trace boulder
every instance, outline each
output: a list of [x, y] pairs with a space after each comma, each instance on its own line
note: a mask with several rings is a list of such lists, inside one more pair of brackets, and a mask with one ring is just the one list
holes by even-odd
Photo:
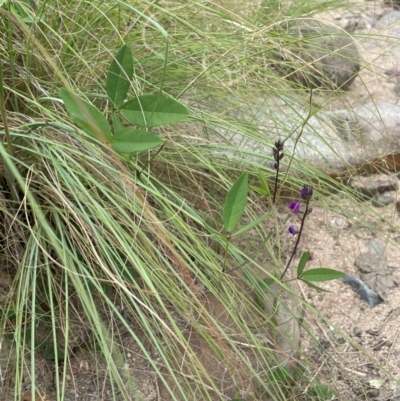
[[377, 158], [390, 153], [400, 148], [400, 104], [391, 103], [382, 101], [376, 103], [372, 102], [349, 110], [344, 109], [332, 112], [320, 111], [308, 118], [308, 110], [289, 100], [275, 100], [275, 107], [268, 106], [266, 101], [256, 109], [252, 109], [251, 117], [245, 110], [237, 111], [236, 116], [245, 121], [248, 127], [252, 126], [252, 132], [246, 134], [235, 127], [231, 129], [216, 126], [214, 131], [220, 134], [212, 139], [222, 144], [214, 148], [214, 152], [237, 161], [246, 159], [259, 164], [273, 166], [274, 162], [272, 155], [272, 145], [278, 137], [285, 142], [285, 152], [287, 156], [283, 160], [283, 167], [288, 163], [290, 155], [294, 153], [295, 160], [308, 163], [326, 172], [345, 171], [351, 166], [358, 166], [367, 160]]
[[348, 89], [360, 69], [361, 58], [354, 40], [348, 33], [328, 23], [312, 19], [307, 19], [299, 22], [292, 28], [287, 31], [291, 35], [297, 37], [302, 40], [295, 42], [296, 49], [293, 52], [300, 61], [294, 65], [295, 71], [290, 75], [306, 86], [314, 88], [321, 87]]

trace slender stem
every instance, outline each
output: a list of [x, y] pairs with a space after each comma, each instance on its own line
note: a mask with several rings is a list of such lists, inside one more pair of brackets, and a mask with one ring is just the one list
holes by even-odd
[[299, 232], [297, 238], [296, 242], [289, 260], [285, 268], [280, 277], [281, 281], [287, 272], [293, 259], [297, 249], [302, 233], [306, 217], [308, 214], [308, 210], [309, 200], [306, 200], [305, 209], [303, 215]]
[[274, 187], [273, 202], [271, 203], [275, 204], [276, 200], [276, 197], [278, 185], [279, 169], [280, 164], [279, 157], [278, 155], [277, 159], [279, 159], [276, 162], [276, 170], [275, 183]]
[[164, 148], [166, 146], [167, 142], [166, 141], [162, 143], [162, 144], [156, 152], [144, 165], [140, 173], [148, 167], [151, 163], [161, 152]]
[[224, 270], [223, 272], [226, 274], [229, 274], [237, 270], [242, 267], [248, 263], [248, 261], [247, 261], [245, 262], [244, 262], [238, 266], [234, 268], [227, 271]]
[[282, 182], [281, 187], [282, 188], [286, 181], [289, 174], [292, 162], [293, 162], [296, 151], [298, 144], [299, 141], [303, 134], [306, 125], [313, 115], [312, 101], [313, 97], [313, 91], [310, 87], [310, 92], [309, 107], [308, 114], [305, 119], [301, 125], [300, 131], [295, 140], [293, 149], [291, 152], [291, 156]]
[[222, 272], [225, 273], [227, 259], [228, 257], [229, 242], [229, 238], [227, 236], [226, 238], [227, 240], [225, 249], [224, 254], [224, 259]]

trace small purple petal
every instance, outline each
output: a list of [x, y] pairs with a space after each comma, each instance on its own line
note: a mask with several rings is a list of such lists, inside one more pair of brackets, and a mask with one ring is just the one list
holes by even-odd
[[295, 202], [296, 201], [291, 201], [289, 204], [289, 208], [291, 209], [293, 213], [297, 214], [299, 212], [301, 201]]
[[307, 214], [310, 214], [312, 212], [313, 208], [311, 206], [309, 209], [308, 207]]
[[299, 234], [298, 233], [298, 232], [296, 228], [292, 225], [290, 225], [288, 229], [288, 232], [293, 235]]
[[276, 161], [274, 164], [274, 168], [277, 169], [278, 169], [278, 164]]

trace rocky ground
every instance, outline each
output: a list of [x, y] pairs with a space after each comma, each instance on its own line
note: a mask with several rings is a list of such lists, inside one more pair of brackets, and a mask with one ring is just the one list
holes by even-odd
[[[326, 355], [311, 342], [308, 336], [302, 337], [302, 348], [321, 371], [325, 373], [326, 380], [340, 389], [340, 399], [353, 400], [357, 399], [400, 400], [400, 286], [400, 235], [398, 229], [400, 222], [400, 217], [396, 208], [397, 190], [384, 195], [393, 202], [386, 206], [379, 205], [372, 199], [352, 205], [339, 195], [334, 196], [335, 203], [314, 209], [304, 241], [304, 246], [312, 252], [313, 259], [308, 267], [328, 267], [338, 269], [360, 279], [380, 296], [382, 303], [372, 307], [348, 284], [338, 279], [321, 285], [331, 293], [320, 293], [301, 285], [301, 290], [305, 298], [329, 323], [319, 323], [307, 312], [311, 326], [322, 347], [327, 351]], [[338, 366], [342, 366], [347, 375], [339, 374]], [[360, 394], [360, 388], [364, 388], [365, 394]], [[378, 254], [374, 248], [379, 248]]]
[[[302, 347], [326, 375], [327, 380], [336, 383], [348, 400], [361, 399], [400, 400], [400, 286], [400, 240], [399, 229], [400, 221], [397, 185], [397, 177], [393, 174], [384, 176], [354, 177], [350, 185], [365, 195], [357, 204], [349, 204], [338, 194], [332, 197], [333, 203], [314, 209], [312, 226], [308, 231], [304, 241], [314, 257], [310, 266], [316, 267], [321, 266], [336, 268], [360, 279], [380, 295], [383, 302], [371, 308], [346, 282], [337, 280], [323, 285], [332, 293], [320, 294], [303, 286], [301, 290], [306, 298], [331, 324], [315, 324], [312, 328], [322, 347], [326, 348], [330, 356], [322, 357], [306, 336], [302, 338]], [[376, 2], [365, 2], [354, 8], [320, 16], [326, 20], [353, 34], [357, 41], [362, 59], [367, 63], [339, 102], [333, 105], [333, 112], [347, 122], [340, 133], [343, 139], [352, 145], [369, 141], [374, 145], [365, 153], [373, 156], [399, 151], [400, 125], [400, 109], [398, 103], [400, 96], [400, 12]], [[361, 383], [365, 391], [361, 394], [350, 384], [352, 380]], [[336, 374], [338, 365], [344, 366], [348, 376]], [[350, 106], [350, 110], [340, 110], [342, 100]]]

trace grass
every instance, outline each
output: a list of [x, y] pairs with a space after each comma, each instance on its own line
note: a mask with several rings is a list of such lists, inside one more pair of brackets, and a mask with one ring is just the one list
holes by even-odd
[[[29, 1], [5, 2], [1, 7], [2, 95], [0, 101], [5, 139], [0, 149], [2, 160], [2, 258], [4, 273], [13, 279], [6, 301], [0, 302], [3, 352], [8, 360], [2, 399], [12, 400], [29, 393], [36, 400], [50, 396], [58, 400], [75, 389], [71, 379], [76, 354], [89, 363], [98, 380], [96, 399], [115, 400], [130, 399], [207, 400], [306, 399], [303, 386], [313, 368], [306, 363], [297, 374], [283, 347], [290, 345], [299, 352], [286, 323], [277, 326], [273, 320], [276, 297], [254, 291], [254, 281], [282, 272], [289, 245], [282, 241], [278, 221], [273, 218], [232, 242], [227, 254], [222, 239], [210, 233], [209, 226], [220, 232], [224, 198], [238, 176], [248, 170], [252, 184], [258, 185], [258, 169], [273, 179], [271, 144], [276, 138], [255, 122], [258, 109], [282, 102], [295, 111], [299, 106], [309, 110], [309, 90], [281, 74], [288, 69], [302, 74], [303, 66], [296, 53], [300, 41], [286, 33], [287, 26], [317, 13], [340, 7], [339, 2], [263, 2], [261, 7], [254, 3], [193, 1], [132, 1], [94, 2], [49, 0], [39, 3]], [[127, 162], [103, 146], [87, 141], [71, 122], [58, 93], [62, 86], [88, 99], [111, 119], [111, 107], [105, 95], [105, 77], [110, 60], [123, 43], [129, 45], [134, 55], [135, 71], [130, 90], [131, 96], [161, 91], [187, 104], [192, 117], [188, 122], [152, 130], [167, 140], [167, 146], [152, 160], [156, 152], [145, 152]], [[314, 180], [317, 193], [334, 184], [322, 179], [322, 173], [306, 163], [293, 163], [286, 185], [296, 188], [306, 180]], [[295, 320], [293, 304], [306, 304], [290, 287], [276, 282], [274, 291], [288, 307], [288, 323]], [[242, 225], [271, 209], [264, 200], [252, 193]], [[289, 118], [282, 120], [271, 114], [271, 121], [294, 135], [299, 126]], [[158, 399], [146, 394], [144, 370], [158, 383]], [[50, 361], [56, 372], [54, 385], [46, 385], [45, 361]], [[330, 389], [312, 386], [314, 396], [329, 399]], [[262, 151], [245, 149], [248, 140], [259, 141]], [[81, 392], [84, 386], [80, 381], [82, 366], [73, 381]], [[226, 139], [231, 132], [244, 136], [242, 141]], [[335, 91], [323, 93], [326, 99], [335, 98]]]

